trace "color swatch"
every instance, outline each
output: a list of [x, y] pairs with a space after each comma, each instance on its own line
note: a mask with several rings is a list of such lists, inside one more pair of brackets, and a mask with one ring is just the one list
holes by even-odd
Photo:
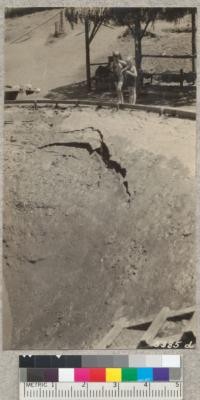
[[154, 355], [149, 354], [145, 355], [141, 354], [132, 354], [130, 355], [82, 355], [84, 356], [76, 355], [65, 355], [55, 356], [57, 355], [45, 356], [37, 355], [31, 356], [27, 356], [27, 355], [19, 357], [19, 367], [22, 368], [181, 368], [181, 359], [180, 355], [168, 354], [161, 355], [159, 354]]
[[20, 381], [23, 382], [161, 382], [178, 381], [182, 378], [181, 369], [177, 368], [176, 369], [172, 368], [58, 368], [60, 369], [52, 368], [20, 368]]
[[167, 354], [163, 355], [154, 355], [133, 354], [129, 355], [87, 355], [81, 356], [77, 355], [45, 356], [19, 356], [20, 378], [20, 382], [50, 382], [93, 383], [100, 383], [147, 382], [169, 382], [180, 381], [182, 377], [181, 355], [171, 355]]

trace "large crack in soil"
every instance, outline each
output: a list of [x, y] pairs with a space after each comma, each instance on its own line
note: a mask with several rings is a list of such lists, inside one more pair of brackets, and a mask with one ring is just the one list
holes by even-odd
[[[12, 110], [12, 117], [17, 122], [5, 129], [5, 174], [6, 180], [4, 202], [4, 277], [7, 293], [8, 321], [4, 324], [7, 340], [5, 349], [36, 348], [80, 349], [94, 348], [111, 328], [112, 324], [121, 317], [138, 320], [151, 314], [157, 314], [164, 305], [176, 310], [194, 303], [194, 231], [195, 219], [194, 178], [187, 173], [186, 146], [191, 160], [193, 141], [189, 141], [176, 119], [169, 120], [167, 125], [151, 116], [141, 119], [141, 114], [126, 115], [126, 121], [121, 117], [111, 118], [105, 111], [100, 115], [88, 110], [75, 110], [67, 123], [64, 116], [59, 113], [55, 121], [55, 113], [46, 110], [34, 116], [35, 122], [28, 131], [21, 118], [28, 120], [33, 119], [33, 112]], [[135, 348], [136, 339], [132, 334], [123, 336], [123, 343], [116, 341], [115, 348]], [[132, 197], [125, 192], [126, 179]], [[194, 126], [189, 124], [188, 128], [193, 136]]]
[[123, 179], [122, 183], [125, 189], [126, 193], [128, 197], [128, 201], [130, 204], [132, 196], [129, 189], [129, 182], [125, 179], [127, 175], [127, 171], [125, 167], [122, 167], [120, 163], [112, 159], [111, 156], [110, 151], [104, 140], [104, 136], [100, 130], [91, 126], [80, 129], [65, 131], [65, 133], [83, 133], [87, 130], [98, 133], [100, 141], [100, 146], [97, 148], [93, 148], [89, 142], [55, 142], [44, 145], [38, 147], [39, 150], [55, 146], [60, 146], [71, 147], [79, 149], [83, 149], [87, 151], [91, 156], [95, 152], [99, 154], [107, 169], [114, 170], [114, 172], [120, 175]]

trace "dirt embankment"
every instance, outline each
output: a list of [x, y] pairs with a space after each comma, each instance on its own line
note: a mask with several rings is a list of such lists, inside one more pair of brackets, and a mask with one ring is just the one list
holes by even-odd
[[169, 119], [141, 112], [116, 111], [69, 107], [65, 110], [40, 109], [36, 111], [29, 109], [7, 108], [5, 114], [5, 183], [4, 206], [4, 273], [12, 319], [13, 330], [10, 348], [91, 348], [108, 330], [113, 320], [122, 315], [135, 318], [158, 312], [162, 306], [177, 308], [194, 303], [194, 237], [195, 205], [194, 173], [195, 163], [195, 122], [173, 118]]

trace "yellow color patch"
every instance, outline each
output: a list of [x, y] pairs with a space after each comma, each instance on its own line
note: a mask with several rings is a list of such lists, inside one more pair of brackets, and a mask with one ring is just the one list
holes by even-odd
[[106, 368], [106, 382], [121, 382], [121, 378], [122, 374], [121, 372], [121, 368]]

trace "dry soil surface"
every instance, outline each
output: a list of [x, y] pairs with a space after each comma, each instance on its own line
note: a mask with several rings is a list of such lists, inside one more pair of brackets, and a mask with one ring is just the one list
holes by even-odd
[[[96, 109], [89, 107], [69, 107], [61, 110], [7, 107], [5, 111], [5, 142], [4, 147], [5, 159], [4, 214], [4, 271], [6, 304], [9, 309], [10, 343], [4, 335], [4, 347], [15, 349], [30, 348], [92, 348], [109, 330], [113, 321], [122, 316], [137, 318], [158, 312], [164, 305], [176, 309], [194, 304], [194, 281], [195, 185], [195, 122], [134, 111]], [[4, 326], [6, 331], [7, 320], [5, 315]]]

